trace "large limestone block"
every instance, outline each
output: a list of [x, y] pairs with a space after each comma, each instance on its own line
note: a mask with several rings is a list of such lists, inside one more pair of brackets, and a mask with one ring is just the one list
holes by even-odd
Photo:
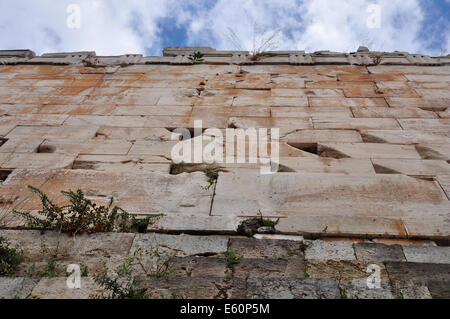
[[398, 121], [404, 130], [432, 131], [444, 132], [446, 133], [450, 132], [450, 119], [399, 119]]
[[35, 286], [40, 279], [24, 278], [18, 278], [0, 277], [0, 299], [24, 299], [28, 297]]
[[98, 128], [91, 126], [76, 127], [60, 126], [55, 127], [53, 126], [16, 126], [6, 137], [9, 139], [26, 139], [30, 137], [46, 139], [61, 139], [73, 141], [85, 141], [95, 137]]
[[70, 115], [63, 115], [31, 114], [26, 115], [18, 115], [4, 116], [0, 117], [0, 127], [14, 124], [15, 125], [38, 125], [57, 126], [62, 124]]
[[432, 176], [450, 174], [450, 165], [446, 162], [442, 160], [422, 160], [400, 159], [371, 159], [378, 173], [399, 173], [408, 175], [423, 176]]
[[318, 149], [323, 157], [335, 157], [340, 158], [344, 157], [359, 158], [381, 158], [414, 159], [421, 159], [421, 157], [413, 145], [396, 145], [377, 143], [322, 143], [318, 145]]
[[353, 217], [343, 216], [333, 216], [327, 215], [317, 216], [300, 215], [296, 216], [290, 216], [286, 218], [282, 218], [276, 227], [277, 231], [287, 234], [298, 235], [325, 236], [352, 237], [367, 237], [374, 238], [387, 236], [405, 238], [407, 235], [405, 228], [401, 220], [392, 218], [374, 217], [365, 217], [357, 216]]
[[351, 118], [347, 119], [343, 118], [332, 118], [331, 116], [327, 119], [323, 118], [319, 119], [313, 119], [314, 128], [319, 130], [326, 129], [342, 129], [367, 130], [385, 130], [402, 129], [396, 120], [397, 119], [385, 118]]
[[34, 288], [31, 294], [31, 298], [44, 299], [71, 299], [75, 300], [84, 299], [89, 299], [93, 297], [101, 295], [104, 291], [103, 289], [96, 284], [93, 278], [89, 277], [81, 277], [81, 289], [72, 289], [68, 287], [67, 282], [67, 278], [62, 278], [58, 277], [56, 278], [42, 278]]
[[61, 170], [50, 176], [49, 180], [41, 189], [59, 204], [67, 199], [60, 197], [60, 191], [70, 189], [74, 190], [79, 189], [83, 190], [87, 196], [103, 204], [109, 203], [109, 197], [114, 196], [117, 205], [130, 212], [154, 214], [186, 213], [197, 214], [209, 214], [212, 194], [213, 190], [205, 190], [208, 185], [207, 178], [204, 173], [181, 174], [176, 176], [142, 172], [130, 173], [120, 173], [87, 171], [81, 170], [69, 171]]
[[[0, 163], [0, 167], [4, 169], [52, 169], [65, 168], [70, 169], [74, 161], [75, 157], [74, 155], [60, 154], [31, 153], [27, 154], [19, 153], [0, 153]], [[3, 157], [1, 155], [5, 156]]]
[[40, 151], [43, 153], [47, 152], [61, 154], [81, 154], [104, 155], [126, 155], [129, 151], [133, 144], [125, 141], [99, 141], [77, 142], [73, 142], [60, 139], [52, 139], [46, 141], [39, 146]]
[[334, 116], [332, 117], [337, 117], [348, 118], [353, 117], [352, 113], [349, 108], [342, 108], [344, 107], [337, 108], [327, 108], [323, 107], [321, 108], [299, 107], [275, 107], [271, 109], [271, 116], [275, 118], [291, 117], [298, 118], [302, 118], [311, 117], [316, 118]]
[[114, 115], [124, 115], [133, 116], [137, 115], [142, 116], [148, 115], [163, 116], [188, 116], [192, 111], [192, 106], [166, 106], [160, 107], [162, 106], [135, 106], [131, 105], [129, 106], [120, 106], [116, 107], [112, 113]]
[[450, 264], [450, 247], [431, 247], [416, 245], [406, 245], [408, 246], [403, 246], [403, 250], [405, 255], [408, 262], [421, 263], [446, 264]]
[[181, 233], [186, 232], [204, 234], [212, 233], [219, 234], [235, 234], [239, 224], [244, 219], [234, 216], [216, 216], [184, 214], [170, 214], [157, 219], [154, 224], [148, 226], [148, 231], [153, 231]]
[[430, 144], [422, 144], [416, 145], [416, 149], [423, 159], [432, 159], [449, 161], [450, 159], [450, 144], [434, 144], [428, 143]]
[[242, 129], [251, 128], [278, 128], [286, 130], [307, 129], [312, 129], [311, 119], [307, 118], [267, 118], [245, 117], [233, 117], [229, 119], [229, 125], [235, 128], [244, 128]]
[[427, 74], [434, 75], [441, 74], [446, 75], [450, 74], [450, 68], [448, 65], [442, 66], [435, 66], [431, 67], [427, 66], [403, 65], [379, 65], [378, 66], [374, 66], [368, 68], [371, 73], [375, 75], [389, 74], [393, 73], [394, 74], [402, 73], [406, 75], [407, 74]]
[[271, 175], [241, 174], [220, 174], [216, 188], [216, 192], [212, 209], [212, 215], [258, 216], [261, 212], [264, 216], [319, 216], [323, 215], [332, 216], [348, 216], [352, 217], [367, 216], [391, 218], [414, 217], [430, 218], [435, 217], [443, 218], [448, 215], [450, 204], [440, 186], [435, 182], [416, 179], [401, 175], [353, 175], [284, 173]]
[[[450, 144], [450, 132], [435, 132], [431, 131], [411, 130], [371, 130], [367, 131], [360, 131], [364, 141], [370, 143], [381, 143], [400, 144], [435, 143]], [[347, 142], [346, 140], [341, 142]]]
[[388, 106], [384, 98], [356, 98], [334, 97], [309, 97], [309, 102], [311, 107], [386, 107]]
[[263, 99], [259, 99], [250, 97], [243, 96], [241, 97], [239, 96], [235, 98], [234, 97], [232, 105], [235, 106], [281, 106], [304, 107], [308, 107], [308, 99], [306, 96], [300, 97], [272, 97]]
[[317, 89], [271, 89], [271, 97], [303, 97], [307, 96], [322, 97], [332, 97], [337, 96], [339, 97], [344, 95], [340, 89], [332, 89], [321, 88]]
[[131, 142], [143, 140], [146, 141], [168, 141], [172, 140], [172, 132], [164, 128], [146, 128], [124, 127], [113, 127], [105, 126], [99, 128], [95, 136], [95, 140], [123, 140]]
[[340, 299], [341, 296], [337, 282], [331, 279], [299, 278], [250, 278], [247, 282], [247, 297], [253, 299]]
[[228, 248], [228, 238], [223, 236], [194, 236], [182, 234], [178, 235], [148, 233], [148, 234], [137, 234], [132, 245], [130, 253], [133, 253], [139, 249], [147, 250], [149, 251], [156, 250], [161, 253], [166, 253], [177, 257], [196, 256], [203, 256], [221, 254], [225, 253]]
[[99, 171], [122, 172], [136, 172], [140, 171], [169, 173], [171, 165], [169, 160], [159, 156], [147, 155], [136, 156], [128, 155], [78, 155], [73, 164], [73, 169], [87, 169]]
[[437, 177], [439, 183], [446, 193], [450, 201], [450, 175], [441, 175]]
[[39, 114], [57, 114], [90, 115], [108, 115], [112, 113], [116, 107], [114, 104], [107, 104], [103, 105], [42, 105], [37, 112]]
[[386, 97], [386, 100], [390, 107], [396, 108], [411, 107], [417, 107], [425, 110], [440, 111], [444, 110], [448, 107], [448, 103], [449, 103], [448, 99], [433, 99], [424, 97], [422, 98], [416, 98], [394, 97]]
[[286, 157], [280, 157], [279, 163], [285, 171], [309, 173], [325, 173], [348, 174], [375, 174], [375, 172], [371, 162], [369, 159], [351, 159], [347, 158], [341, 159], [319, 158], [308, 158]]
[[317, 143], [334, 142], [351, 142], [355, 143], [362, 142], [361, 136], [357, 131], [349, 130], [302, 130], [298, 131], [283, 133], [280, 130], [281, 139], [289, 144], [294, 146], [298, 145], [313, 144]]
[[426, 111], [419, 108], [412, 107], [394, 108], [371, 107], [367, 107], [363, 108], [352, 107], [352, 111], [355, 117], [360, 118], [436, 118], [438, 117], [436, 113], [431, 111]]

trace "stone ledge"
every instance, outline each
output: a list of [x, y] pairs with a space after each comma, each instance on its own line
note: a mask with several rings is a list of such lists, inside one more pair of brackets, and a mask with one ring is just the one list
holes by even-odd
[[199, 64], [214, 64], [263, 65], [275, 65], [279, 64], [294, 65], [364, 65], [368, 66], [385, 65], [402, 65], [433, 66], [446, 65], [450, 64], [450, 56], [433, 57], [421, 54], [410, 54], [406, 52], [380, 52], [365, 50], [358, 50], [358, 52], [344, 53], [325, 51], [319, 51], [311, 53], [305, 53], [305, 51], [270, 51], [261, 53], [255, 60], [248, 51], [220, 51], [207, 47], [168, 47], [163, 50], [163, 56], [145, 57], [139, 54], [127, 54], [119, 56], [97, 56], [95, 52], [47, 53], [37, 57], [32, 50], [0, 50], [0, 64], [38, 64], [61, 65], [84, 65], [90, 67], [123, 66], [145, 64], [177, 64], [190, 65], [195, 64], [186, 57], [195, 52], [204, 53], [203, 61]]

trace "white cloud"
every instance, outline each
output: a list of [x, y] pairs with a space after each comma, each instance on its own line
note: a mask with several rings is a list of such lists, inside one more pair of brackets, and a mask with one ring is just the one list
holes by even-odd
[[[0, 49], [29, 48], [40, 54], [44, 52], [94, 50], [100, 55], [114, 55], [128, 53], [148, 53], [159, 56], [164, 45], [163, 41], [164, 25], [160, 26], [162, 21], [170, 21], [187, 30], [186, 44], [211, 46], [220, 49], [236, 49], [230, 40], [228, 28], [232, 28], [239, 38], [243, 49], [252, 49], [254, 22], [262, 29], [267, 29], [269, 34], [282, 27], [277, 49], [282, 50], [305, 50], [309, 52], [318, 50], [347, 51], [355, 50], [360, 45], [366, 45], [375, 50], [420, 52], [426, 54], [427, 39], [417, 38], [425, 19], [418, 0], [354, 0], [350, 1], [336, 0], [217, 0], [215, 4], [208, 0], [130, 0], [126, 1], [114, 0], [17, 0], [0, 2]], [[78, 3], [81, 7], [81, 29], [69, 29], [66, 24], [67, 15], [66, 8], [69, 3]], [[373, 2], [381, 6], [381, 24], [379, 29], [369, 29], [366, 23], [368, 17], [367, 8]], [[444, 39], [449, 43], [449, 31], [445, 31]]]

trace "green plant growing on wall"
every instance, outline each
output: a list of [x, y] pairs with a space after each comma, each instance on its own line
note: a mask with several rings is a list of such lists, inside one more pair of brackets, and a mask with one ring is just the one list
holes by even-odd
[[188, 59], [194, 62], [202, 62], [204, 61], [203, 56], [204, 58], [204, 54], [198, 51], [193, 53], [188, 56]]
[[[164, 278], [170, 276], [173, 267], [172, 262], [173, 255], [167, 255], [162, 253], [157, 249], [145, 250], [139, 247], [132, 255], [127, 257], [125, 261], [121, 264], [113, 272], [108, 271], [105, 262], [101, 271], [94, 275], [94, 281], [105, 291], [101, 294], [92, 296], [93, 298], [112, 299], [149, 299], [145, 286], [144, 288], [140, 283], [140, 278], [150, 277], [155, 278]], [[141, 276], [135, 274], [137, 270]]]
[[17, 268], [21, 264], [24, 259], [24, 254], [23, 250], [16, 248], [11, 247], [11, 244], [7, 238], [0, 237], [0, 276], [4, 276], [11, 275]]
[[225, 253], [226, 260], [227, 264], [228, 267], [232, 267], [234, 265], [239, 263], [242, 258], [242, 256], [239, 252], [232, 250], [227, 250]]
[[152, 219], [160, 216], [152, 216], [145, 219], [138, 219], [121, 208], [117, 206], [113, 206], [114, 198], [111, 198], [108, 206], [100, 206], [85, 197], [84, 193], [80, 190], [76, 191], [60, 191], [64, 196], [68, 197], [70, 204], [63, 206], [59, 206], [55, 204], [40, 190], [31, 186], [27, 186], [30, 190], [39, 195], [43, 208], [37, 212], [38, 217], [29, 212], [18, 211], [14, 210], [13, 213], [17, 214], [25, 219], [27, 227], [42, 230], [54, 230], [74, 236], [80, 234], [86, 233], [88, 234], [102, 232], [129, 232], [137, 226], [141, 226], [146, 223], [151, 225]]

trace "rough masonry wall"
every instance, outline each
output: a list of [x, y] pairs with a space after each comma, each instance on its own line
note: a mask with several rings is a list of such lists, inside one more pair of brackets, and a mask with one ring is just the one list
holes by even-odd
[[[384, 65], [292, 65], [285, 63], [263, 65], [209, 64], [200, 63], [195, 65], [129, 64], [113, 67], [70, 65], [6, 65], [0, 67], [0, 175], [4, 180], [0, 187], [0, 206], [34, 210], [41, 208], [38, 199], [25, 189], [26, 185], [38, 187], [57, 201], [63, 200], [59, 191], [80, 188], [92, 199], [105, 204], [112, 195], [122, 208], [137, 214], [167, 214], [155, 227], [176, 232], [235, 232], [240, 221], [253, 216], [282, 217], [276, 230], [288, 234], [335, 236], [419, 238], [447, 238], [450, 234], [450, 90], [450, 66]], [[203, 128], [280, 128], [280, 173], [262, 176], [256, 164], [223, 164], [217, 180], [210, 188], [202, 166], [184, 167], [175, 176], [170, 152], [177, 141], [171, 139], [173, 128], [193, 128], [195, 120], [203, 120]]]

